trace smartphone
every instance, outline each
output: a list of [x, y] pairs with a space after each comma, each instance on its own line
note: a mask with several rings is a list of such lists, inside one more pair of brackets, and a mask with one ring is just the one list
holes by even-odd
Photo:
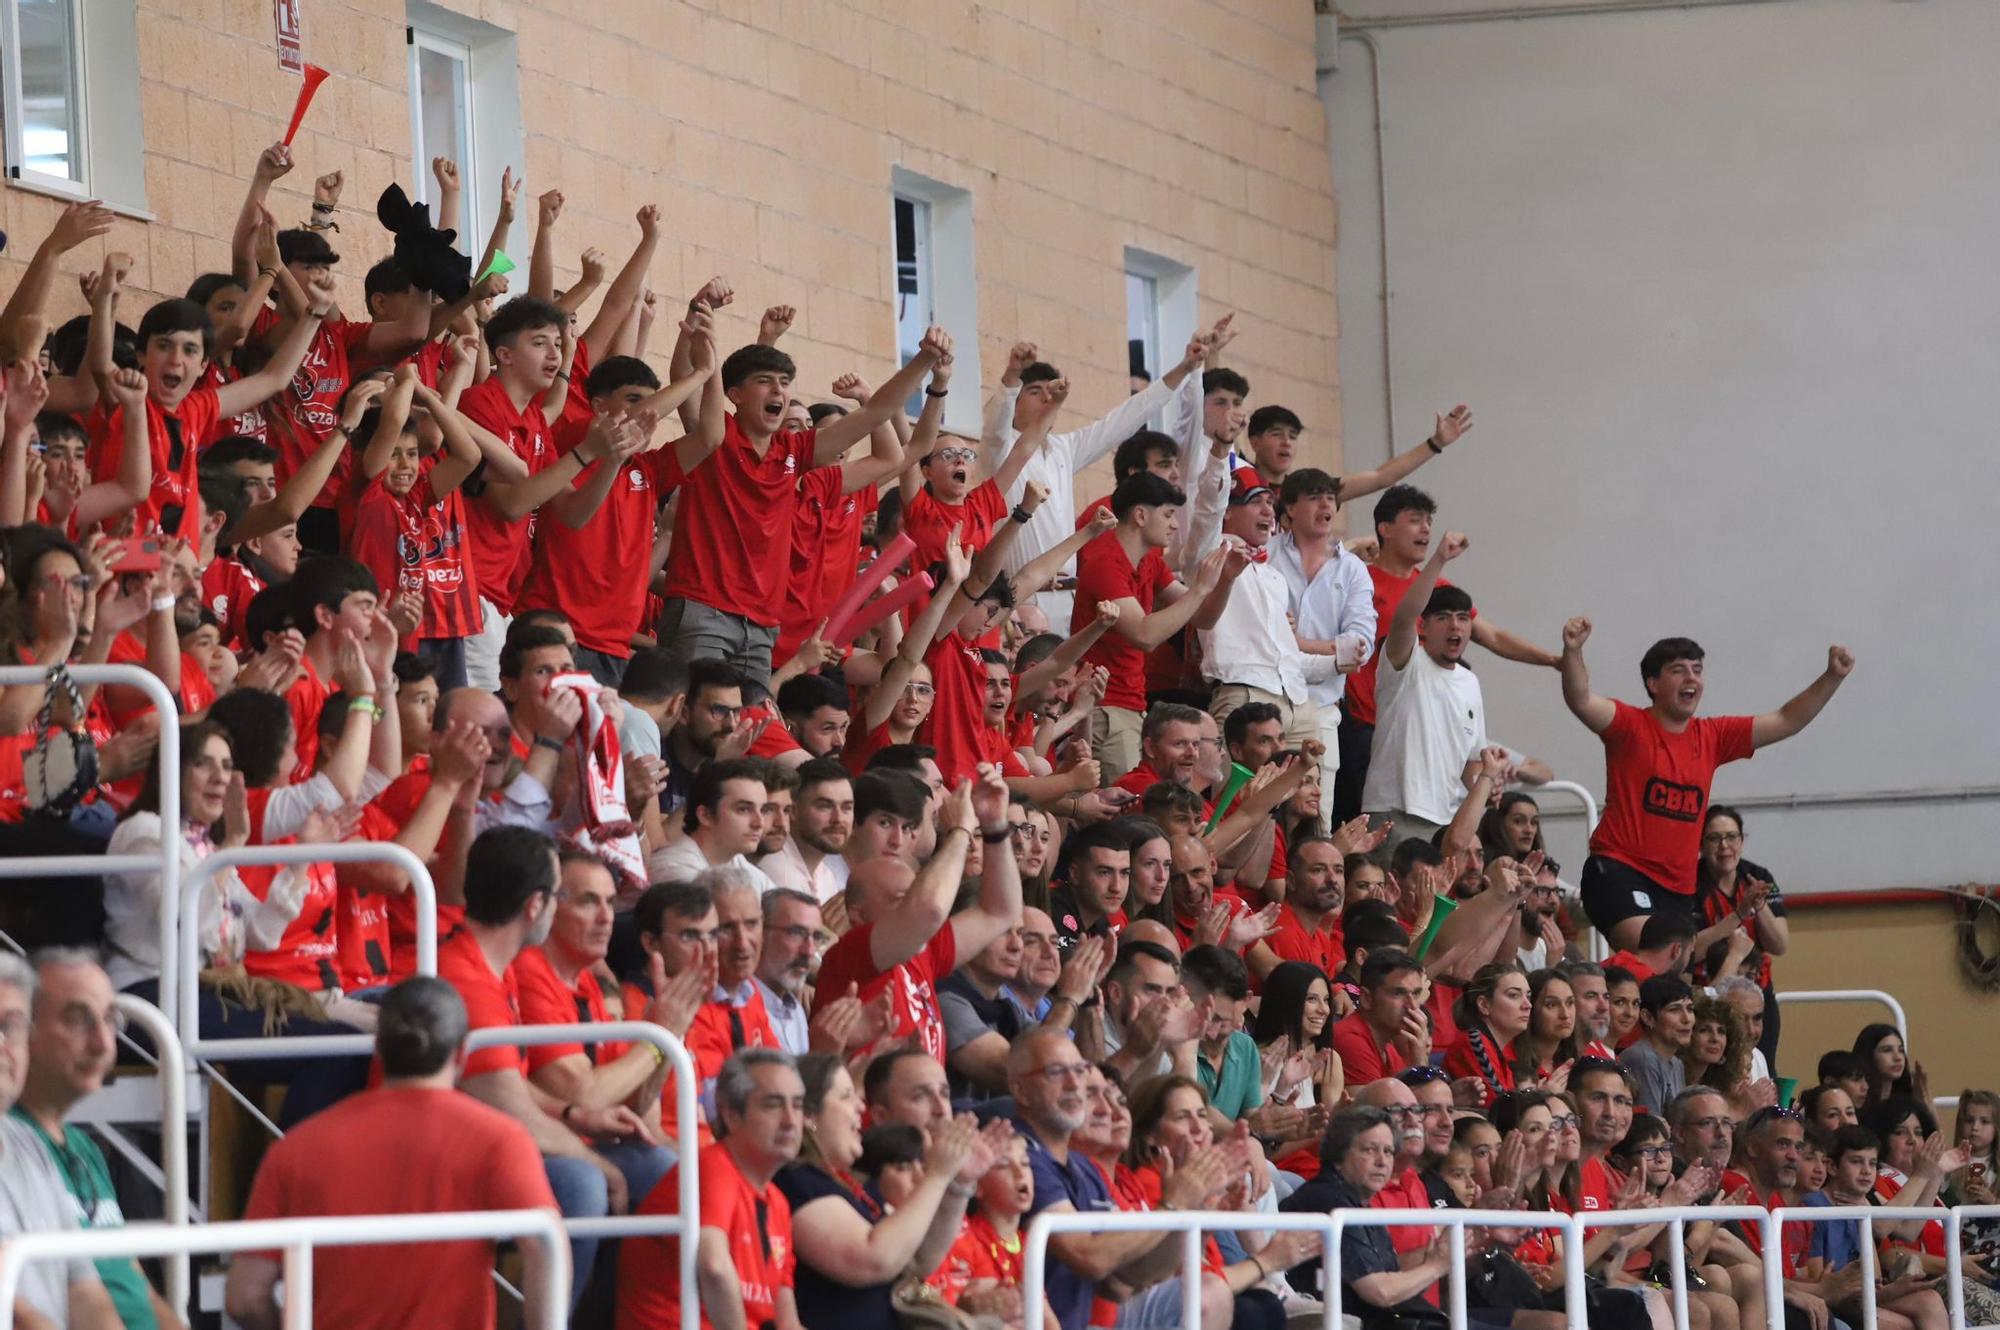
[[1983, 1179], [1987, 1170], [1986, 1164], [1982, 1161], [1974, 1161], [1969, 1166], [1969, 1174], [1975, 1179]]
[[116, 575], [156, 572], [162, 567], [162, 556], [160, 542], [154, 539], [145, 538], [129, 542], [125, 551], [117, 563], [113, 565], [111, 571]]

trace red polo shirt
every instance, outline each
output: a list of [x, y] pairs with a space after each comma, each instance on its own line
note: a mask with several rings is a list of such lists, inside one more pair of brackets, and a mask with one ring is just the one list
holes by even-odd
[[1332, 1042], [1342, 1061], [1345, 1083], [1350, 1090], [1374, 1081], [1393, 1076], [1412, 1065], [1392, 1040], [1386, 1045], [1378, 1043], [1374, 1031], [1358, 1008], [1335, 1023]]
[[[1073, 635], [1095, 620], [1097, 602], [1135, 598], [1143, 612], [1152, 613], [1159, 592], [1176, 581], [1160, 549], [1148, 549], [1136, 564], [1128, 557], [1114, 530], [1091, 540], [1077, 557], [1077, 584], [1069, 632]], [[1085, 664], [1105, 666], [1109, 677], [1102, 705], [1138, 712], [1146, 710], [1146, 653], [1115, 627], [1103, 633], [1085, 654]]]
[[[517, 521], [508, 521], [488, 501], [470, 503], [465, 515], [470, 567], [482, 598], [492, 603], [498, 612], [511, 615], [529, 568], [537, 519], [535, 513]], [[534, 475], [557, 460], [552, 432], [538, 396], [530, 399], [525, 408], [515, 408], [496, 374], [462, 393], [459, 405], [460, 412], [504, 441]]]
[[732, 412], [728, 414], [722, 444], [688, 474], [682, 486], [666, 573], [665, 597], [685, 599], [766, 626], [776, 627], [782, 610], [790, 553], [790, 527], [797, 504], [798, 477], [814, 469], [815, 431], [781, 431], [772, 436], [760, 458]]

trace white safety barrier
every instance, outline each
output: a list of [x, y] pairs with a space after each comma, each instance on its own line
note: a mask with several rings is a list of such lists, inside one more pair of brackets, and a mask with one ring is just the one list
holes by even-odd
[[1566, 780], [1552, 780], [1539, 786], [1527, 785], [1517, 787], [1522, 791], [1536, 797], [1538, 804], [1544, 794], [1559, 793], [1573, 797], [1581, 804], [1585, 825], [1585, 838], [1592, 834], [1599, 820], [1599, 809], [1595, 799], [1588, 789], [1578, 783]]
[[[1203, 1231], [1317, 1231], [1323, 1234], [1323, 1326], [1338, 1326], [1344, 1300], [1339, 1238], [1350, 1227], [1435, 1227], [1449, 1230], [1452, 1261], [1443, 1304], [1452, 1330], [1463, 1330], [1467, 1323], [1464, 1276], [1466, 1227], [1562, 1230], [1565, 1315], [1570, 1330], [1588, 1330], [1583, 1252], [1589, 1229], [1667, 1225], [1673, 1282], [1670, 1292], [1675, 1327], [1688, 1330], [1685, 1225], [1707, 1221], [1757, 1226], [1762, 1251], [1781, 1252], [1783, 1224], [1855, 1219], [1861, 1226], [1863, 1325], [1875, 1326], [1877, 1269], [1873, 1241], [1876, 1222], [1938, 1222], [1945, 1226], [1947, 1263], [1945, 1295], [1951, 1330], [1968, 1330], [1963, 1295], [1962, 1230], [1967, 1219], [2000, 1219], [2000, 1205], [1951, 1208], [1875, 1206], [1762, 1208], [1751, 1206], [1667, 1207], [1630, 1211], [1552, 1212], [1383, 1209], [1339, 1209], [1327, 1214], [1271, 1214], [1236, 1212], [1080, 1212], [1034, 1215], [1027, 1229], [1022, 1286], [1024, 1305], [1034, 1307], [1046, 1293], [1049, 1238], [1062, 1233], [1158, 1232], [1182, 1234], [1183, 1321], [1185, 1327], [1200, 1327], [1199, 1286]], [[1780, 1260], [1762, 1261], [1768, 1330], [1785, 1330], [1784, 1277]]]
[[[157, 1082], [161, 1095], [163, 1221], [170, 1226], [185, 1227], [189, 1219], [187, 1137], [189, 1125], [186, 1078], [181, 1069], [185, 1064], [178, 1036], [164, 1014], [157, 1007], [129, 994], [117, 994], [114, 1006], [131, 1021], [143, 1026], [152, 1040], [158, 1060]], [[184, 1319], [191, 1284], [189, 1256], [185, 1251], [172, 1254], [166, 1262], [166, 1302]]]
[[199, 894], [216, 874], [226, 869], [315, 864], [389, 863], [407, 874], [416, 909], [417, 974], [436, 974], [436, 888], [425, 864], [413, 852], [393, 842], [346, 842], [335, 844], [259, 845], [218, 851], [199, 862], [180, 885], [180, 908], [173, 912], [183, 923], [177, 936], [162, 932], [162, 957], [172, 951], [178, 956], [179, 989], [160, 988], [164, 1004], [170, 991], [175, 995], [168, 1010], [174, 1014], [184, 1049], [190, 1058], [220, 1060], [241, 1058], [309, 1056], [308, 1046], [323, 1054], [369, 1055], [374, 1043], [367, 1035], [302, 1037], [297, 1039], [202, 1039], [199, 1032], [200, 921]]
[[1837, 1003], [1873, 1003], [1882, 1005], [1889, 1010], [1894, 1025], [1907, 1044], [1908, 1038], [1908, 1021], [1902, 1004], [1892, 995], [1882, 990], [1866, 989], [1848, 989], [1844, 990], [1798, 990], [1777, 992], [1776, 997], [1780, 1005], [1819, 1005]]
[[[118, 873], [159, 873], [162, 887], [161, 956], [161, 995], [171, 992], [172, 938], [178, 923], [179, 842], [171, 836], [163, 836], [159, 855], [84, 855], [31, 857], [0, 861], [0, 878], [40, 876], [57, 877], [87, 877]], [[136, 665], [76, 665], [67, 670], [72, 680], [83, 686], [125, 685], [145, 693], [162, 719], [154, 760], [165, 770], [180, 771], [180, 736], [178, 723], [166, 723], [167, 718], [179, 716], [178, 702], [157, 676]], [[177, 780], [161, 780], [158, 810], [163, 827], [174, 828], [180, 825], [180, 784]], [[29, 666], [0, 666], [0, 687], [45, 684], [47, 669]]]
[[33, 1260], [84, 1258], [182, 1256], [195, 1252], [224, 1253], [281, 1249], [285, 1287], [283, 1323], [287, 1330], [310, 1330], [313, 1324], [312, 1249], [319, 1246], [396, 1245], [464, 1239], [532, 1238], [543, 1242], [548, 1258], [542, 1262], [544, 1324], [533, 1330], [554, 1330], [566, 1321], [571, 1279], [566, 1239], [554, 1210], [528, 1210], [281, 1219], [180, 1227], [153, 1223], [110, 1229], [31, 1233], [9, 1239], [0, 1249], [0, 1330], [13, 1330], [17, 1292], [24, 1267]]

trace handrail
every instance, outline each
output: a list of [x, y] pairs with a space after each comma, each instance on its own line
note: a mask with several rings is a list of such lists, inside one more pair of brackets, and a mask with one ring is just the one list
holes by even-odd
[[[1779, 1227], [1769, 1212], [1757, 1206], [1715, 1206], [1660, 1207], [1627, 1211], [1579, 1211], [1571, 1215], [1565, 1257], [1571, 1249], [1580, 1254], [1585, 1244], [1585, 1229], [1612, 1227], [1642, 1227], [1665, 1222], [1670, 1233], [1671, 1305], [1676, 1330], [1689, 1328], [1685, 1257], [1685, 1225], [1690, 1222], [1729, 1222], [1756, 1223], [1763, 1232], [1761, 1245], [1765, 1251], [1780, 1251]], [[1584, 1277], [1580, 1262], [1565, 1262], [1565, 1276], [1581, 1285]], [[1772, 1304], [1776, 1314], [1768, 1330], [1784, 1330], [1781, 1291], [1778, 1301]], [[1573, 1324], [1581, 1328], [1582, 1323], [1573, 1319]], [[1777, 1262], [1766, 1262], [1774, 1270]]]
[[[0, 878], [39, 876], [74, 877], [158, 871], [161, 885], [161, 995], [171, 992], [173, 954], [169, 945], [178, 924], [179, 838], [172, 833], [181, 823], [181, 783], [177, 779], [159, 781], [159, 814], [163, 830], [159, 855], [57, 856], [0, 861]], [[146, 693], [162, 720], [154, 759], [164, 771], [180, 772], [179, 703], [158, 677], [138, 665], [71, 665], [67, 673], [79, 685], [109, 685], [131, 687]], [[48, 669], [35, 666], [0, 666], [0, 687], [45, 684]]]
[[284, 1323], [288, 1330], [312, 1327], [311, 1252], [315, 1246], [392, 1245], [460, 1239], [539, 1238], [544, 1244], [549, 1258], [541, 1264], [548, 1327], [558, 1326], [566, 1316], [571, 1278], [563, 1230], [553, 1209], [294, 1218], [184, 1226], [145, 1224], [106, 1229], [50, 1231], [13, 1236], [0, 1249], [0, 1330], [12, 1330], [16, 1297], [23, 1268], [32, 1260], [58, 1258], [145, 1257], [283, 1249], [286, 1284]]
[[1600, 819], [1597, 801], [1587, 788], [1576, 782], [1557, 778], [1539, 785], [1525, 785], [1519, 787], [1522, 791], [1538, 797], [1542, 793], [1553, 792], [1566, 794], [1575, 797], [1581, 804], [1586, 826], [1585, 830], [1586, 838], [1593, 832]]
[[1776, 998], [1780, 1004], [1812, 1005], [1848, 1002], [1869, 1002], [1878, 1003], [1888, 1008], [1898, 1031], [1907, 1044], [1908, 1038], [1908, 1022], [1903, 1006], [1895, 997], [1885, 991], [1873, 989], [1843, 989], [1839, 990], [1805, 990], [1777, 991]]
[[[176, 913], [185, 921], [176, 940], [180, 980], [174, 1012], [185, 1051], [190, 1057], [218, 1059], [255, 1055], [241, 1046], [266, 1044], [268, 1040], [202, 1040], [199, 1032], [200, 912], [197, 893], [220, 871], [245, 867], [281, 867], [320, 863], [389, 863], [404, 870], [416, 900], [417, 974], [436, 974], [436, 888], [426, 866], [414, 853], [393, 841], [249, 846], [219, 851], [200, 861], [179, 886], [184, 909]], [[361, 1041], [358, 1045], [342, 1047], [342, 1052], [366, 1054], [373, 1046], [366, 1036], [317, 1036]], [[278, 1056], [308, 1056], [299, 1046], [307, 1041], [299, 1039]]]
[[[1957, 1248], [1960, 1222], [1956, 1214], [1936, 1207], [1882, 1206], [1864, 1204], [1850, 1206], [1800, 1207], [1782, 1206], [1771, 1211], [1778, 1224], [1794, 1222], [1811, 1224], [1828, 1221], [1857, 1220], [1860, 1225], [1859, 1258], [1861, 1262], [1861, 1294], [1864, 1311], [1863, 1325], [1874, 1326], [1877, 1322], [1876, 1289], [1878, 1270], [1874, 1239], [1876, 1220], [1935, 1222], [1946, 1223], [1947, 1243], [1953, 1249]], [[1962, 1320], [1952, 1323], [1962, 1326]]]
[[[113, 999], [117, 1009], [146, 1028], [158, 1059], [158, 1072], [155, 1078], [161, 1089], [162, 1170], [164, 1223], [177, 1227], [187, 1227], [189, 1216], [187, 1141], [188, 1119], [185, 1061], [178, 1036], [162, 1010], [138, 997], [120, 993]], [[172, 1255], [166, 1264], [166, 1302], [184, 1322], [191, 1284], [189, 1254], [183, 1252]]]

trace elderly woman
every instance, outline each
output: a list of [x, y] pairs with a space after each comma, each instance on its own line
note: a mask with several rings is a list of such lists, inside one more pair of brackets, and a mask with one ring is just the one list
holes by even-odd
[[845, 1066], [832, 1054], [809, 1054], [798, 1061], [805, 1094], [806, 1127], [798, 1161], [779, 1172], [775, 1181], [791, 1205], [798, 1261], [795, 1286], [801, 1323], [809, 1330], [894, 1326], [893, 1288], [905, 1275], [928, 1276], [937, 1268], [962, 1230], [967, 1202], [1010, 1133], [1003, 1123], [982, 1136], [969, 1115], [932, 1125], [925, 1151], [922, 1178], [907, 1199], [892, 1213], [852, 1175], [862, 1152], [862, 1100]]

